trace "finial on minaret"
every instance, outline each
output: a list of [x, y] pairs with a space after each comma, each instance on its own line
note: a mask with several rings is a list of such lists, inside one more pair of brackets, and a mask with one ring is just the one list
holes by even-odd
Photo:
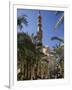
[[40, 9], [39, 11], [39, 15], [41, 15]]

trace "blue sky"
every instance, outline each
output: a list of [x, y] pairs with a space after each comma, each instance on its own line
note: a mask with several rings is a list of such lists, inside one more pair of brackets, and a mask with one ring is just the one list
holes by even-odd
[[[57, 21], [60, 16], [61, 15], [56, 15], [55, 12], [57, 11], [45, 10], [41, 10], [40, 13], [41, 11], [42, 20], [42, 24], [43, 38], [42, 43], [43, 41], [43, 45], [48, 45], [50, 47], [54, 46], [60, 42], [56, 41], [51, 41], [51, 37], [56, 36], [60, 37], [64, 37], [64, 22], [61, 23], [63, 24], [59, 25], [61, 26], [56, 29], [58, 30], [53, 31], [53, 29]], [[29, 32], [28, 33], [30, 36], [33, 32], [35, 36], [37, 31], [38, 16], [38, 10], [26, 9], [17, 9], [17, 17], [23, 15], [27, 15], [28, 26], [23, 26], [22, 30], [25, 32]], [[18, 31], [19, 31], [18, 27], [17, 30]], [[61, 12], [63, 13], [62, 10]]]

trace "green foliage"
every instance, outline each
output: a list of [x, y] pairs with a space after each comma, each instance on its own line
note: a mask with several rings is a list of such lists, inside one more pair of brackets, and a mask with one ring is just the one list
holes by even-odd
[[57, 40], [63, 43], [64, 43], [64, 42], [63, 38], [61, 38], [54, 36], [56, 37], [52, 37], [51, 40]]
[[[21, 74], [24, 74], [24, 67], [23, 66], [25, 65], [27, 68], [25, 68], [25, 69], [27, 69], [27, 72], [28, 72], [28, 67], [30, 63], [32, 65], [34, 63], [34, 60], [35, 60], [35, 47], [34, 44], [32, 42], [29, 36], [26, 34], [25, 33], [19, 33], [17, 34], [17, 38], [18, 38], [17, 43], [18, 46], [17, 46], [17, 53], [18, 53], [18, 63], [20, 67], [17, 67], [20, 68], [21, 71]], [[20, 73], [18, 74], [20, 76]], [[28, 76], [27, 76], [27, 79], [28, 79]], [[22, 70], [21, 69], [22, 69]], [[24, 75], [23, 75], [24, 76]], [[24, 78], [24, 77], [23, 78]], [[18, 79], [19, 79], [19, 78]]]
[[27, 26], [28, 25], [27, 16], [26, 15], [22, 15], [22, 16], [17, 17], [17, 26], [19, 26], [21, 31], [21, 28], [22, 30], [23, 24]]

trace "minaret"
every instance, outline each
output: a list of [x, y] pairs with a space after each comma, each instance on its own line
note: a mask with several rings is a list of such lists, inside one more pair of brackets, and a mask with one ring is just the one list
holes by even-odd
[[37, 33], [37, 37], [38, 43], [39, 41], [42, 45], [42, 19], [40, 11], [39, 10], [38, 19], [38, 26]]

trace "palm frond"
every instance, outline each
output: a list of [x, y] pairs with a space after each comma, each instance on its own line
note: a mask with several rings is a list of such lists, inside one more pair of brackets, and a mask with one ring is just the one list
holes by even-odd
[[64, 43], [64, 39], [56, 36], [54, 37], [52, 37], [51, 40], [57, 40], [63, 43]]
[[55, 11], [55, 15], [58, 15], [62, 13], [61, 11]]
[[54, 28], [52, 29], [55, 30], [61, 25], [61, 24], [64, 19], [64, 15], [63, 13], [56, 23]]
[[17, 17], [17, 26], [19, 26], [20, 30], [23, 28], [23, 23], [26, 27], [28, 25], [27, 16], [26, 15], [22, 15], [22, 16]]

